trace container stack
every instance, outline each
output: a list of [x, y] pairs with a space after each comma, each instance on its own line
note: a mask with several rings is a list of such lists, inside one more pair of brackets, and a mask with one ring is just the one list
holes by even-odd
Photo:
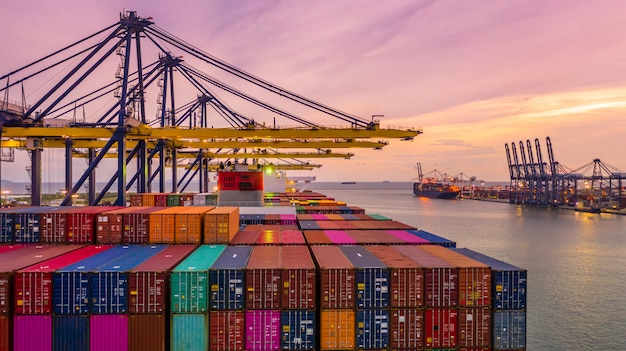
[[319, 350], [353, 350], [356, 346], [356, 338], [355, 331], [356, 315], [355, 311], [356, 273], [355, 267], [337, 246], [311, 246], [311, 251], [318, 268], [318, 298], [319, 329]]
[[209, 333], [209, 285], [209, 269], [226, 248], [222, 245], [202, 245], [172, 270], [170, 277], [170, 316], [171, 320], [170, 351], [182, 351], [207, 350], [209, 346]]
[[209, 271], [210, 299], [210, 343], [209, 347], [210, 351], [244, 350], [246, 346], [245, 308], [246, 304], [246, 267], [252, 250], [252, 246], [228, 246], [211, 267]]
[[455, 251], [463, 255], [483, 263], [491, 267], [492, 283], [490, 288], [492, 295], [493, 312], [492, 335], [493, 350], [521, 350], [526, 348], [526, 301], [527, 279], [527, 271], [496, 259], [476, 252], [466, 248], [455, 249]]
[[389, 347], [389, 268], [374, 255], [361, 246], [340, 246], [341, 251], [350, 261], [355, 268], [356, 286], [356, 348], [360, 350], [370, 350], [385, 349]]
[[143, 351], [164, 350], [168, 347], [169, 333], [169, 303], [170, 291], [169, 286], [170, 282], [169, 278], [171, 270], [198, 247], [193, 245], [171, 245], [132, 269], [129, 273], [128, 288], [128, 306], [129, 318], [128, 323], [129, 349], [135, 351]]
[[281, 277], [279, 286], [282, 291], [281, 296], [281, 329], [282, 333], [281, 350], [316, 350], [317, 320], [316, 315], [317, 291], [316, 268], [308, 248], [299, 246], [281, 246]]

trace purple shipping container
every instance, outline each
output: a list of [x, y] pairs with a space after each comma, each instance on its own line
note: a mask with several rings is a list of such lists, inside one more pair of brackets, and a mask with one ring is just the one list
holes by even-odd
[[333, 244], [338, 245], [352, 244], [356, 244], [357, 242], [343, 230], [326, 230], [325, 233], [332, 242]]
[[247, 311], [245, 321], [246, 329], [245, 333], [246, 347], [245, 349], [249, 351], [254, 350], [264, 351], [279, 350], [281, 346], [280, 316], [280, 312], [276, 310], [255, 310], [253, 311]]
[[99, 315], [90, 315], [90, 351], [121, 351], [128, 350], [128, 315], [123, 314]]
[[14, 351], [19, 351], [52, 350], [52, 316], [46, 315], [14, 315]]

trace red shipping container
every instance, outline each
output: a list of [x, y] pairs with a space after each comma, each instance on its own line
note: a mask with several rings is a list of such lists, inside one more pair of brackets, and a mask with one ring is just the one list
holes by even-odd
[[167, 302], [169, 298], [168, 283], [168, 277], [169, 271], [195, 250], [198, 246], [190, 245], [173, 245], [166, 248], [134, 268], [128, 273], [128, 281], [129, 293], [128, 297], [129, 311], [132, 314], [163, 313], [167, 312]]
[[148, 243], [149, 239], [150, 223], [150, 213], [164, 208], [162, 207], [139, 207], [137, 208], [131, 209], [123, 215], [124, 231], [123, 242], [129, 244], [141, 244]]
[[153, 204], [150, 206], [163, 207], [167, 207], [168, 203], [167, 198], [168, 200], [169, 193], [157, 193], [155, 194], [149, 194], [152, 198]]
[[305, 245], [306, 243], [302, 232], [301, 231], [296, 229], [297, 230], [281, 230], [280, 233], [280, 243], [284, 245]]
[[389, 331], [390, 343], [390, 348], [394, 350], [421, 350], [424, 342], [424, 312], [422, 309], [410, 308], [405, 308], [403, 309], [391, 309], [390, 314], [390, 327]]
[[279, 309], [280, 305], [280, 298], [279, 287], [281, 275], [281, 250], [280, 246], [255, 246], [252, 250], [246, 269], [246, 278], [245, 282], [246, 288], [246, 309], [251, 310], [268, 310]]
[[448, 262], [422, 249], [430, 245], [414, 246], [404, 246], [400, 245], [393, 248], [416, 262], [424, 268], [424, 298], [426, 307], [456, 307], [458, 303], [458, 270]]
[[429, 245], [422, 248], [426, 251], [445, 260], [454, 266], [458, 268], [458, 282], [459, 306], [465, 307], [480, 306], [491, 306], [491, 268], [487, 265], [482, 263], [444, 247], [437, 245]]
[[123, 242], [124, 230], [124, 215], [137, 210], [137, 208], [131, 207], [126, 208], [122, 208], [97, 214], [96, 217], [97, 222], [96, 229], [96, 243], [103, 244], [118, 244]]
[[11, 310], [12, 304], [11, 298], [13, 294], [11, 283], [14, 271], [55, 257], [75, 250], [80, 248], [80, 246], [70, 245], [61, 245], [57, 246], [47, 245], [42, 246], [31, 246], [18, 250], [5, 253], [0, 256], [0, 314], [9, 314]]
[[209, 315], [209, 333], [210, 351], [216, 351], [229, 350], [240, 351], [244, 349], [245, 339], [245, 315], [243, 311], [212, 311]]
[[302, 231], [307, 243], [310, 245], [328, 245], [332, 244], [332, 241], [328, 237], [324, 231], [318, 230], [306, 230]]
[[277, 245], [281, 243], [280, 240], [280, 231], [278, 230], [273, 230], [269, 229], [271, 230], [261, 230], [257, 238], [256, 244], [259, 245]]
[[92, 206], [90, 207], [76, 207], [66, 210], [66, 223], [67, 243], [85, 244], [91, 244], [95, 241], [94, 234], [96, 227], [97, 220], [95, 216], [99, 213], [121, 208], [118, 207]]
[[7, 315], [0, 315], [0, 351], [12, 351], [12, 335], [10, 330], [12, 317]]
[[425, 348], [453, 348], [457, 346], [457, 310], [450, 308], [436, 308], [434, 309], [426, 309], [425, 314]]
[[40, 229], [41, 233], [40, 240], [43, 243], [67, 243], [67, 237], [66, 214], [67, 208], [59, 207], [57, 208], [51, 208], [50, 211], [40, 214]]
[[52, 273], [57, 270], [102, 252], [111, 248], [111, 246], [98, 246], [92, 245], [65, 254], [30, 266], [17, 271], [14, 276], [14, 312], [17, 314], [52, 314], [52, 295], [53, 291], [52, 280]]
[[392, 245], [397, 245], [403, 244], [407, 243], [403, 240], [390, 234], [386, 231], [382, 230], [366, 230], [367, 233], [371, 236], [377, 239], [381, 244]]
[[460, 308], [458, 312], [458, 345], [461, 347], [465, 347], [488, 348], [491, 344], [491, 315], [489, 307], [480, 307], [478, 308]]
[[230, 243], [234, 245], [255, 245], [257, 239], [260, 234], [260, 230], [247, 230], [247, 227], [245, 230], [239, 231], [236, 234], [232, 239]]
[[136, 351], [162, 351], [166, 350], [167, 341], [166, 340], [166, 314], [136, 314], [128, 316], [129, 331], [128, 335], [129, 341], [129, 350]]
[[355, 240], [357, 244], [361, 245], [380, 244], [381, 244], [381, 241], [377, 238], [371, 235], [370, 235], [368, 231], [360, 230], [349, 230], [351, 231], [347, 231], [347, 234]]
[[389, 294], [390, 304], [391, 307], [422, 307], [424, 303], [423, 295], [424, 283], [424, 273], [423, 268], [414, 261], [401, 254], [389, 246], [365, 246], [365, 248], [383, 262], [390, 270]]
[[355, 268], [338, 247], [332, 246], [311, 246], [311, 250], [319, 268], [319, 281], [321, 285], [318, 287], [320, 296], [320, 308], [328, 309], [331, 308], [355, 308], [356, 273]]
[[315, 309], [317, 292], [316, 281], [316, 268], [307, 246], [283, 246], [281, 255], [282, 263], [281, 281], [280, 284], [282, 290], [281, 303], [282, 309], [287, 309], [310, 310]]

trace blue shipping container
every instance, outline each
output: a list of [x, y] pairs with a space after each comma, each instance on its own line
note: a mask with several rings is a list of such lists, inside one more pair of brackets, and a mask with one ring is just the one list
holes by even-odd
[[390, 280], [389, 271], [385, 264], [378, 259], [378, 258], [361, 246], [350, 245], [348, 246], [339, 246], [342, 252], [356, 268], [356, 283], [357, 287], [356, 302], [357, 308], [380, 308], [389, 306], [389, 284]]
[[492, 271], [492, 285], [493, 307], [497, 310], [522, 310], [526, 308], [527, 270], [520, 268], [499, 260], [476, 252], [466, 248], [454, 249], [460, 253], [475, 260], [490, 266]]
[[2, 209], [0, 212], [0, 243], [13, 243], [14, 238], [13, 229], [13, 213], [12, 209]]
[[60, 207], [25, 207], [27, 208], [15, 209], [13, 217], [14, 239], [16, 243], [36, 243], [41, 241], [41, 234], [40, 217], [42, 213], [52, 212], [58, 209]]
[[389, 311], [386, 309], [369, 309], [365, 310], [357, 310], [356, 315], [357, 320], [356, 321], [357, 326], [356, 331], [356, 343], [357, 349], [380, 349], [387, 348], [389, 344]]
[[407, 232], [427, 240], [433, 244], [438, 245], [449, 248], [456, 248], [456, 242], [449, 240], [444, 238], [422, 230], [407, 230]]
[[252, 248], [251, 246], [228, 246], [222, 253], [209, 270], [210, 302], [210, 307], [214, 310], [243, 310], [245, 303], [244, 289], [245, 287], [245, 270]]
[[88, 350], [90, 345], [89, 328], [89, 315], [57, 315], [53, 317], [53, 351], [81, 351]]
[[315, 350], [315, 345], [316, 326], [315, 321], [315, 311], [303, 310], [290, 310], [281, 312], [281, 327], [282, 333], [281, 350]]
[[208, 313], [192, 313], [190, 314], [173, 314], [171, 317], [171, 351], [206, 351], [209, 347], [209, 334]]
[[517, 350], [526, 348], [526, 311], [497, 311], [494, 313], [493, 330], [493, 344], [495, 350], [506, 350], [513, 349]]
[[91, 312], [98, 314], [115, 314], [126, 313], [128, 309], [128, 299], [127, 295], [128, 287], [128, 272], [141, 263], [166, 248], [168, 245], [131, 245], [123, 255], [96, 268], [91, 274], [90, 280]]

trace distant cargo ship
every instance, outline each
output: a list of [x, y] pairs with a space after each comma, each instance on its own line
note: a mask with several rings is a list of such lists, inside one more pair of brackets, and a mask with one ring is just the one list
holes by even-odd
[[356, 182], [352, 181], [347, 181], [346, 182], [342, 182], [340, 183], [345, 185], [346, 184], [356, 184]]
[[434, 198], [441, 199], [453, 199], [457, 198], [460, 193], [460, 188], [454, 185], [449, 184], [435, 183], [425, 183], [419, 182], [413, 184], [413, 191], [414, 195], [422, 197]]

